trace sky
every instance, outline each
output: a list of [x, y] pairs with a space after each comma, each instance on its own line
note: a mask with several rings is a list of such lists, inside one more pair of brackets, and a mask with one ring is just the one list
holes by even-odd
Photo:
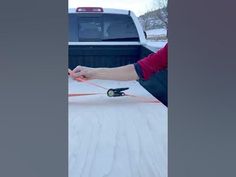
[[69, 8], [84, 7], [88, 6], [89, 7], [93, 7], [98, 6], [96, 7], [113, 8], [124, 9], [133, 11], [137, 16], [139, 16], [145, 13], [147, 10], [152, 9], [153, 9], [153, 0], [68, 0], [68, 4]]

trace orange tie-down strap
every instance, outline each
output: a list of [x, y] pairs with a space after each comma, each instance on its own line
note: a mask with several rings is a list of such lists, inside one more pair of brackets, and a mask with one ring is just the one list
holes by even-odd
[[[109, 90], [108, 89], [104, 87], [89, 81], [88, 81], [85, 79], [79, 77], [75, 77], [75, 73], [72, 70], [68, 69], [68, 71], [69, 75], [73, 77], [73, 79], [74, 79], [79, 82], [83, 82], [89, 85], [90, 85], [101, 88], [105, 90]], [[125, 92], [125, 96], [133, 97], [134, 98], [141, 101], [149, 103], [160, 103], [160, 101], [159, 100], [155, 100], [140, 96], [133, 95], [131, 94], [126, 94]], [[80, 96], [99, 95], [97, 94], [107, 94], [105, 93], [72, 93], [68, 94], [69, 97]]]
[[92, 95], [105, 94], [103, 93], [72, 93], [67, 95], [70, 97], [79, 96], [87, 96]]

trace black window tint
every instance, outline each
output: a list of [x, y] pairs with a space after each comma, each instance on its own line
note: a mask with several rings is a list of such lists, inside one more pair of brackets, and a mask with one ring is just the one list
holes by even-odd
[[90, 40], [96, 41], [100, 41], [101, 37], [102, 39], [102, 35], [103, 29], [102, 31], [103, 25], [101, 19], [102, 18], [94, 17], [79, 17], [78, 20], [78, 33], [79, 41], [92, 41]]
[[137, 31], [132, 19], [129, 15], [125, 15], [105, 14], [70, 14], [69, 17], [69, 34], [70, 32], [69, 37], [70, 35], [69, 41], [139, 41], [139, 39]]
[[78, 31], [77, 24], [78, 24], [77, 20], [77, 16], [72, 14], [69, 14], [69, 31], [68, 29], [69, 33], [69, 39], [70, 43], [72, 41], [78, 41]]

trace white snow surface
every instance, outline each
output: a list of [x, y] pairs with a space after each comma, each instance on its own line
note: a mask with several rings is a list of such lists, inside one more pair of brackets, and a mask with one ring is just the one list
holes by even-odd
[[162, 29], [157, 29], [147, 30], [146, 32], [148, 36], [152, 35], [150, 36], [154, 36], [157, 35], [155, 36], [162, 35], [167, 35], [167, 31], [168, 30], [164, 29], [160, 28]]
[[[167, 40], [156, 40], [148, 39], [146, 42], [148, 46], [149, 46], [155, 51], [156, 51], [165, 46], [165, 44], [169, 41]], [[155, 29], [149, 30], [146, 31], [148, 37], [162, 36], [162, 35], [166, 36], [167, 34], [167, 30], [163, 28], [159, 29]]]

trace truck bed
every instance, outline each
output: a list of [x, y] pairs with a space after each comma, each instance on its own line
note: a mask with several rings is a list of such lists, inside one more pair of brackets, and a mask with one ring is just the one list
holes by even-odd
[[[79, 65], [90, 67], [114, 67], [121, 66], [134, 63], [150, 54], [154, 52], [150, 50], [149, 49], [142, 45], [87, 45], [72, 45], [70, 46], [69, 47], [69, 68], [72, 69]], [[141, 86], [142, 86], [150, 93], [157, 98], [156, 95], [155, 84], [157, 84], [155, 78], [151, 78], [148, 80], [141, 80], [143, 79], [138, 80]]]
[[114, 67], [121, 66], [129, 64], [134, 63], [144, 57], [153, 52], [141, 45], [87, 45], [70, 45], [69, 48], [69, 62], [68, 64], [70, 69], [72, 69], [79, 65], [91, 67]]

